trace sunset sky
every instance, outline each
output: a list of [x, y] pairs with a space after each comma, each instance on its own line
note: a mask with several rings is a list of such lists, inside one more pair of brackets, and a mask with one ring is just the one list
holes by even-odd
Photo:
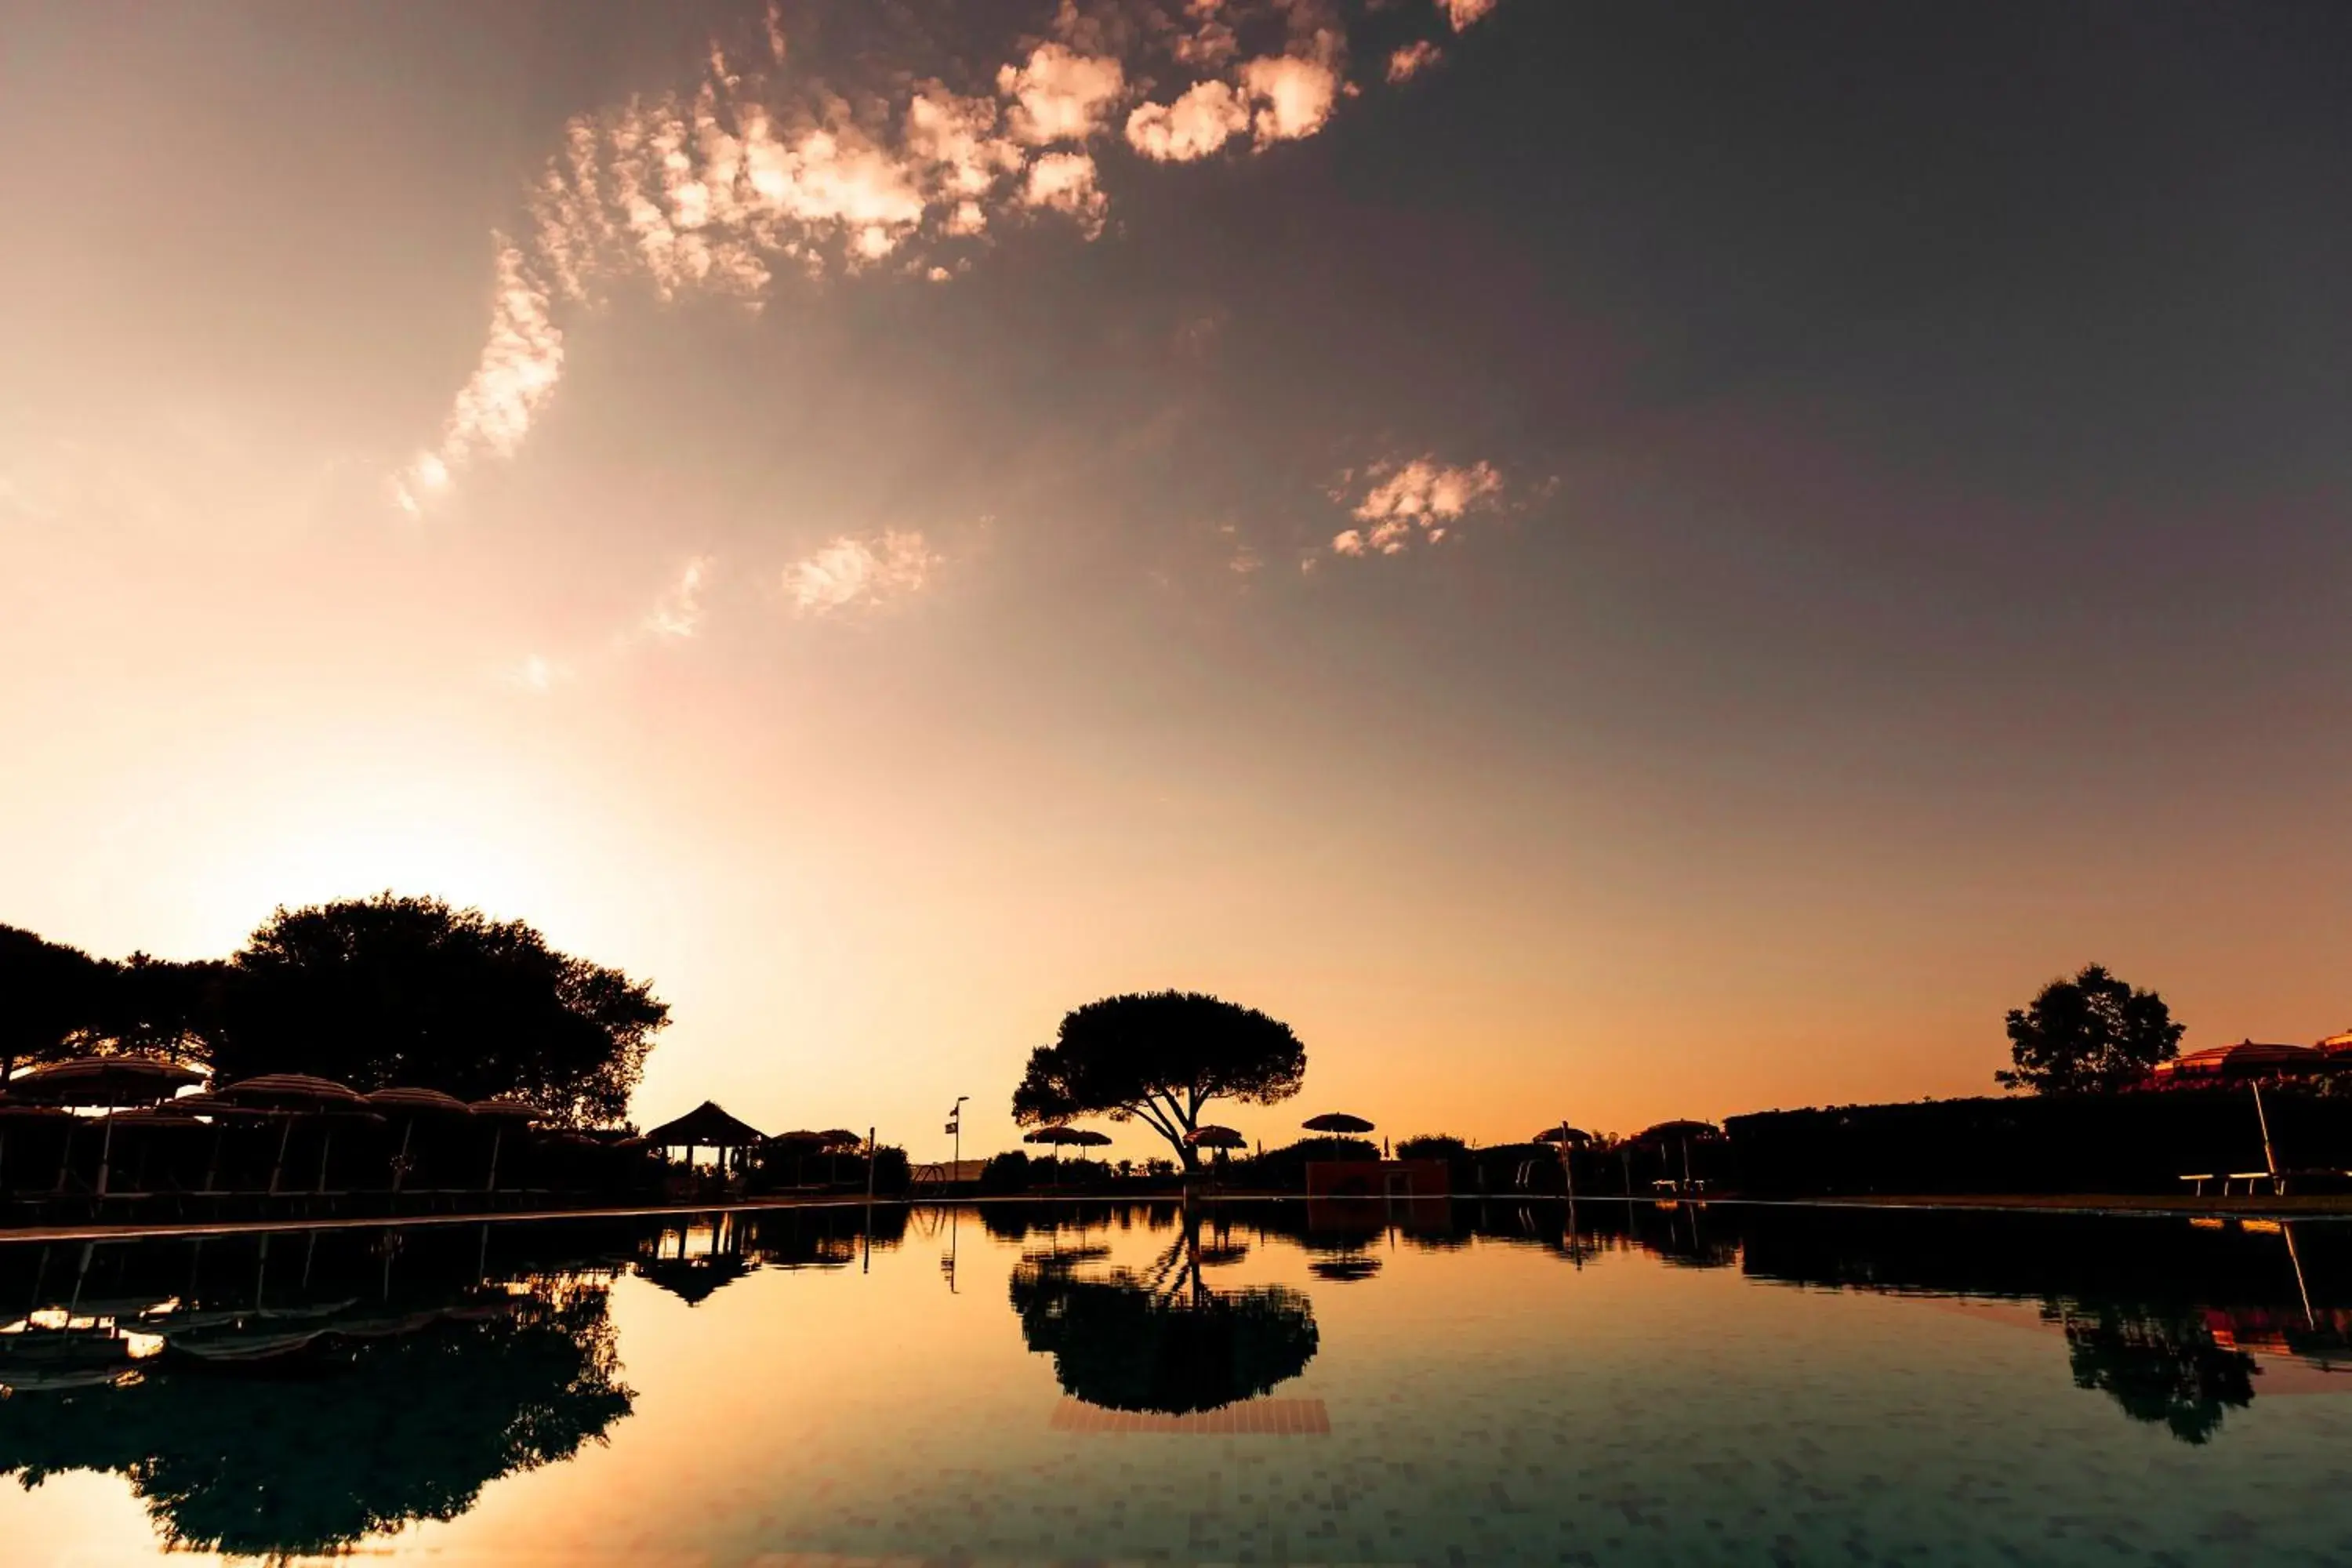
[[636, 1105], [653, 1121], [710, 1097], [764, 1128], [867, 1124], [935, 1160], [949, 1102], [971, 1095], [966, 1153], [1005, 1146], [1021, 1061], [1071, 1005], [1129, 988], [1210, 989], [1290, 1021], [1310, 1057], [1300, 1100], [1222, 1118], [1270, 1142], [1324, 1109], [1489, 1140], [1816, 1102], [1991, 1091], [2005, 1009], [2090, 960], [2166, 994], [2197, 1046], [2315, 1037], [2352, 1025], [2352, 5], [2313, 4], [1465, 0], [799, 0], [784, 4], [40, 4], [0, 3], [0, 920], [106, 953], [226, 954], [276, 906], [394, 888], [476, 904], [652, 982], [675, 1010]]

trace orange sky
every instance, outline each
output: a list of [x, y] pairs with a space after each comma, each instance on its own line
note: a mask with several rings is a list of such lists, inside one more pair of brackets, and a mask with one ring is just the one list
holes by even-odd
[[[1059, 28], [1044, 5], [951, 38], [808, 5], [730, 6], [658, 18], [513, 8], [38, 16], [0, 68], [0, 123], [30, 155], [0, 179], [22, 224], [0, 273], [0, 919], [104, 952], [224, 953], [278, 904], [397, 888], [532, 920], [561, 945], [651, 978], [675, 1009], [636, 1108], [658, 1121], [710, 1096], [762, 1127], [856, 1125], [939, 1159], [947, 1104], [971, 1095], [967, 1154], [1007, 1145], [1012, 1083], [1066, 1007], [1124, 988], [1207, 988], [1287, 1019], [1309, 1048], [1303, 1100], [1226, 1119], [1271, 1142], [1324, 1109], [1488, 1140], [1802, 1103], [1990, 1090], [2007, 1006], [2089, 960], [2164, 992], [2197, 1046], [2344, 1027], [2346, 566], [2336, 271], [2341, 217], [2211, 172], [2295, 173], [2349, 139], [2294, 42], [2173, 40], [2139, 68], [2189, 94], [2204, 163], [2185, 161], [2153, 99], [2119, 98], [2125, 152], [2063, 110], [2107, 83], [2095, 29], [2061, 38], [2051, 98], [2013, 102], [2017, 143], [1964, 120], [1973, 41], [1860, 32], [1846, 42], [1918, 89], [1896, 104], [1822, 70], [1829, 44], [1802, 35], [1727, 100], [1728, 37], [1628, 16], [1587, 37], [1528, 0], [1481, 15], [1334, 5], [1321, 32], [1251, 8], [1222, 62], [1178, 68], [1171, 35]], [[2159, 244], [2182, 212], [2236, 247]], [[2224, 112], [2258, 88], [2276, 123]], [[676, 129], [681, 164], [641, 153]]]

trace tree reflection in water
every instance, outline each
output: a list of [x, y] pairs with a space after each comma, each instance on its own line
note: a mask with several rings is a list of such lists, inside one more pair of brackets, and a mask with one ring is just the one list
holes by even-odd
[[[0, 1469], [29, 1488], [69, 1470], [124, 1475], [172, 1548], [270, 1557], [338, 1552], [414, 1521], [453, 1520], [468, 1510], [490, 1480], [567, 1458], [629, 1413], [634, 1396], [622, 1382], [603, 1272], [534, 1274], [511, 1284], [410, 1281], [400, 1290], [362, 1290], [357, 1269], [332, 1269], [304, 1255], [304, 1286], [229, 1307], [194, 1292], [91, 1327], [25, 1324], [0, 1366]], [[21, 1376], [21, 1361], [92, 1361], [125, 1330], [162, 1339], [161, 1352], [117, 1362], [108, 1380]]]
[[2141, 1310], [2114, 1304], [2073, 1307], [2060, 1312], [2076, 1386], [2106, 1393], [2133, 1420], [2163, 1424], [2181, 1441], [2202, 1445], [2219, 1429], [2227, 1409], [2246, 1407], [2253, 1399], [2256, 1362], [2244, 1352], [2218, 1343], [2209, 1324], [2200, 1314]]
[[1307, 1297], [1278, 1286], [1213, 1291], [1202, 1279], [1198, 1224], [1189, 1215], [1179, 1237], [1149, 1268], [1082, 1278], [1076, 1270], [1091, 1259], [1052, 1252], [1025, 1255], [1012, 1276], [1011, 1300], [1030, 1351], [1052, 1356], [1061, 1388], [1076, 1400], [1116, 1411], [1177, 1415], [1210, 1411], [1261, 1395], [1300, 1373], [1318, 1350], [1318, 1331]]

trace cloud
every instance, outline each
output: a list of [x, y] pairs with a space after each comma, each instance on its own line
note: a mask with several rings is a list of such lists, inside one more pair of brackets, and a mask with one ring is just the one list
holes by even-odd
[[691, 558], [684, 567], [677, 581], [659, 597], [643, 623], [643, 631], [659, 640], [678, 640], [692, 638], [699, 630], [703, 616], [701, 594], [716, 564], [713, 557], [703, 555]]
[[[756, 310], [780, 276], [814, 280], [883, 268], [940, 281], [963, 271], [1002, 216], [1042, 212], [1068, 216], [1088, 240], [1105, 233], [1111, 203], [1090, 144], [1119, 133], [1147, 161], [1201, 160], [1237, 143], [1255, 153], [1320, 132], [1356, 87], [1342, 76], [1348, 39], [1328, 0], [1065, 0], [1048, 40], [978, 79], [995, 91], [962, 94], [900, 61], [877, 62], [858, 84], [786, 80], [787, 47], [779, 8], [764, 6], [762, 26], [740, 38], [743, 67], [714, 42], [700, 84], [574, 116], [525, 191], [518, 238], [498, 237], [490, 326], [475, 371], [456, 396], [439, 439], [393, 478], [393, 500], [414, 515], [446, 499], [469, 464], [517, 452], [563, 376], [566, 322], [604, 306], [617, 285], [637, 282], [664, 301], [716, 294]], [[1181, 90], [1120, 116], [1137, 84], [1173, 63]], [[1436, 16], [1458, 31], [1490, 13], [1497, 0], [1436, 0]], [[1389, 57], [1392, 80], [1400, 59], [1433, 60], [1436, 46], [1424, 40]], [[1244, 35], [1278, 44], [1281, 52], [1242, 58]]]
[[1127, 93], [1125, 70], [1118, 59], [1084, 55], [1056, 42], [1039, 45], [1024, 65], [1004, 65], [996, 78], [1001, 94], [1014, 101], [1010, 119], [1016, 138], [1034, 146], [1087, 140], [1105, 126], [1110, 112]]
[[807, 557], [787, 567], [782, 575], [782, 590], [799, 614], [822, 616], [921, 591], [941, 562], [918, 531], [886, 531], [871, 542], [849, 535], [839, 536]]
[[1429, 457], [1375, 465], [1365, 476], [1373, 481], [1350, 513], [1362, 527], [1345, 530], [1332, 537], [1331, 549], [1342, 556], [1402, 553], [1415, 540], [1433, 544], [1444, 540], [1454, 524], [1473, 511], [1489, 510], [1498, 503], [1506, 487], [1502, 476], [1491, 464], [1482, 461], [1464, 467], [1444, 467]]
[[1302, 139], [1318, 133], [1328, 121], [1339, 90], [1338, 70], [1321, 60], [1288, 56], [1253, 59], [1243, 68], [1242, 83], [1256, 108], [1253, 121], [1257, 144], [1262, 148], [1281, 141]]
[[505, 683], [534, 694], [544, 694], [572, 679], [573, 672], [570, 666], [539, 654], [531, 654], [499, 673]]
[[1395, 49], [1390, 57], [1385, 78], [1391, 84], [1404, 83], [1443, 59], [1443, 50], [1435, 44], [1428, 40], [1417, 40], [1411, 44]]
[[519, 247], [499, 238], [490, 328], [476, 370], [456, 398], [437, 449], [420, 454], [395, 485], [395, 500], [407, 512], [417, 513], [425, 499], [446, 489], [453, 471], [481, 452], [508, 457], [520, 446], [536, 414], [556, 387], [563, 359], [563, 336], [551, 319], [547, 289]]
[[1098, 188], [1097, 165], [1090, 155], [1081, 153], [1056, 153], [1045, 155], [1030, 165], [1023, 196], [1024, 204], [1033, 208], [1058, 211], [1073, 216], [1090, 237], [1100, 233], [1108, 213], [1108, 199]]
[[1220, 150], [1234, 136], [1248, 129], [1251, 118], [1247, 105], [1230, 85], [1219, 79], [1198, 83], [1168, 105], [1148, 103], [1138, 107], [1128, 119], [1125, 136], [1131, 146], [1145, 156], [1161, 162], [1185, 162], [1205, 157]]

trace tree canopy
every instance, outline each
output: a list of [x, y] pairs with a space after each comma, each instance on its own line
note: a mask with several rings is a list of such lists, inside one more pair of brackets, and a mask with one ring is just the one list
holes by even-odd
[[65, 1053], [68, 1041], [88, 1026], [100, 1005], [108, 966], [79, 949], [48, 942], [28, 931], [0, 925], [0, 1082], [23, 1063], [47, 1061]]
[[227, 1080], [279, 1070], [317, 1074], [370, 1090], [399, 1084], [436, 1089], [469, 1100], [502, 1094], [520, 1097], [556, 1121], [584, 1123], [619, 1120], [668, 1009], [645, 984], [619, 972], [553, 950], [524, 921], [495, 921], [477, 909], [455, 910], [440, 900], [384, 895], [276, 913], [236, 956], [212, 1053], [215, 1071]]
[[2165, 1001], [2154, 991], [2135, 989], [2096, 963], [2087, 965], [2074, 977], [2049, 982], [2026, 1008], [2011, 1010], [2005, 1017], [2014, 1067], [1994, 1074], [2001, 1086], [2041, 1093], [2066, 1093], [2113, 1090], [2142, 1079], [2159, 1062], [2175, 1057], [2185, 1026], [2172, 1020]]
[[1078, 1007], [1063, 1017], [1055, 1044], [1035, 1047], [1013, 1098], [1014, 1118], [1024, 1126], [1043, 1125], [1083, 1115], [1101, 1115], [1114, 1121], [1140, 1121], [1169, 1140], [1187, 1170], [1197, 1169], [1197, 1152], [1184, 1136], [1201, 1125], [1202, 1107], [1219, 1097], [1268, 1105], [1297, 1093], [1306, 1068], [1304, 1047], [1287, 1026], [1259, 1012], [1208, 994], [1171, 991], [1111, 996]]
[[227, 966], [215, 961], [173, 962], [138, 952], [121, 962], [100, 958], [16, 928], [0, 925], [0, 1080], [22, 1065], [114, 1050], [141, 1051], [202, 1059], [208, 1022], [216, 1013]]

